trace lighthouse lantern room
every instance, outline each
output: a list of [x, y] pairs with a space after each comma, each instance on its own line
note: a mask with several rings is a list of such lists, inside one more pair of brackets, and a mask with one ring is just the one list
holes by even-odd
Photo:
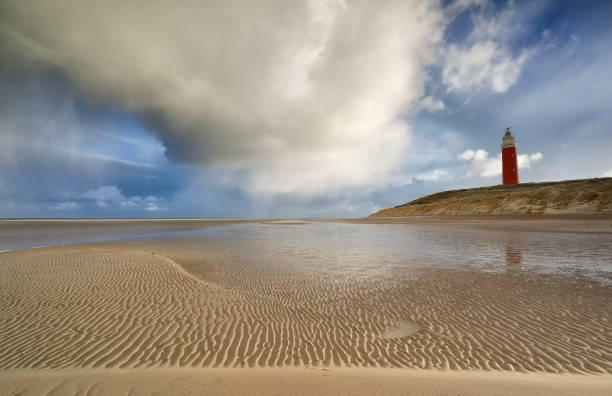
[[515, 138], [510, 131], [511, 127], [507, 127], [502, 141], [502, 171], [503, 185], [519, 184], [518, 165], [518, 158], [517, 147]]

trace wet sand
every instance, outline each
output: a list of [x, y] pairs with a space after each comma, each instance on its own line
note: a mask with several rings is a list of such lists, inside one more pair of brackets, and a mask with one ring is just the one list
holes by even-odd
[[[302, 249], [291, 240], [249, 245], [246, 238], [194, 236], [170, 239], [96, 243], [0, 252], [0, 394], [39, 394], [49, 390], [63, 395], [90, 390], [107, 394], [132, 391], [143, 394], [237, 393], [374, 393], [376, 388], [392, 394], [489, 394], [605, 394], [612, 386], [612, 287], [600, 279], [564, 273], [541, 273], [519, 270], [521, 258], [509, 255], [507, 271], [491, 271], [469, 267], [443, 268], [427, 265], [383, 267], [382, 263], [333, 259], [312, 247]], [[281, 232], [288, 233], [296, 224], [287, 222], [260, 227], [288, 227]], [[591, 237], [604, 242], [608, 233], [599, 231]], [[265, 234], [265, 229], [254, 228], [253, 235]]]
[[236, 219], [43, 219], [15, 219], [11, 220], [0, 220], [0, 251], [20, 249], [39, 246], [48, 246], [84, 242], [119, 240], [130, 237], [135, 238], [159, 237], [180, 233], [187, 233], [205, 229], [210, 227], [240, 223], [245, 223], [262, 220]]

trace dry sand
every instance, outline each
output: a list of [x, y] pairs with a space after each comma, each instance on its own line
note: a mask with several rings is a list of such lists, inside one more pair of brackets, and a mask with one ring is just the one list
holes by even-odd
[[327, 272], [287, 272], [233, 267], [222, 261], [223, 249], [205, 249], [195, 240], [187, 238], [164, 241], [145, 241], [52, 247], [0, 253], [0, 394], [86, 394], [113, 394], [133, 392], [137, 394], [249, 393], [254, 394], [324, 393], [361, 394], [610, 394], [612, 387], [612, 289], [595, 281], [562, 276], [424, 268], [411, 274], [395, 273], [391, 279], [354, 279]]
[[392, 395], [424, 396], [439, 395], [556, 396], [578, 395], [609, 396], [612, 383], [610, 377], [596, 376], [476, 372], [472, 373], [424, 370], [370, 369], [359, 368], [305, 369], [278, 368], [274, 369], [168, 369], [123, 370], [119, 369], [95, 369], [59, 371], [40, 370], [33, 374], [31, 370], [11, 370], [0, 373], [3, 395], [40, 395], [53, 396], [76, 395], [130, 395], [134, 396], [181, 395]]

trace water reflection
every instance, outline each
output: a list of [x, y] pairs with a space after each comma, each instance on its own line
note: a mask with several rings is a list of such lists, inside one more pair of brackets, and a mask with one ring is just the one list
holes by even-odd
[[506, 263], [510, 266], [516, 268], [520, 267], [522, 263], [523, 256], [522, 252], [515, 247], [513, 246], [507, 246], [505, 252], [506, 250]]
[[[303, 222], [286, 220], [278, 223], [249, 223], [215, 226], [202, 229], [169, 232], [150, 228], [127, 228], [121, 225], [111, 227], [102, 235], [88, 234], [87, 228], [76, 225], [70, 227], [70, 235], [58, 234], [53, 228], [47, 231], [34, 227], [24, 231], [19, 242], [5, 242], [0, 239], [0, 249], [14, 249], [53, 244], [146, 239], [195, 238], [197, 244], [211, 254], [223, 254], [223, 261], [244, 268], [254, 267], [271, 269], [275, 271], [294, 270], [367, 276], [376, 275], [393, 276], [399, 269], [431, 267], [446, 268], [465, 268], [499, 272], [516, 271], [581, 274], [599, 279], [612, 280], [612, 236], [605, 234], [558, 232], [524, 232], [484, 229], [457, 225], [389, 224], [354, 224], [338, 222]], [[99, 226], [88, 225], [96, 232]]]
[[230, 261], [244, 267], [265, 267], [276, 271], [291, 270], [312, 271], [359, 275], [382, 275], [391, 276], [399, 269], [431, 267], [475, 269], [494, 272], [521, 271], [544, 273], [577, 273], [599, 279], [610, 279], [612, 272], [612, 251], [609, 247], [612, 241], [610, 235], [572, 233], [497, 231], [446, 225], [427, 226], [410, 224], [352, 224], [328, 222], [305, 224], [299, 226], [266, 224], [247, 224], [233, 227], [234, 238], [202, 238], [201, 245], [211, 251], [221, 246], [226, 246], [225, 257], [230, 257]]

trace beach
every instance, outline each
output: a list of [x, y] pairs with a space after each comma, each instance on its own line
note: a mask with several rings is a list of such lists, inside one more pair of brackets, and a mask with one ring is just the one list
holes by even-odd
[[[129, 221], [75, 221], [58, 227], [65, 230], [61, 245], [4, 250], [0, 255], [0, 394], [114, 394], [118, 393], [147, 394], [312, 394], [379, 394], [608, 394], [612, 386], [612, 275], [611, 262], [612, 220], [605, 218], [586, 217], [526, 222], [504, 217], [456, 220], [429, 218], [406, 220], [316, 221], [312, 220], [204, 221], [178, 221], [138, 224], [141, 237], [134, 238], [134, 224]], [[7, 235], [18, 225], [22, 235], [11, 243], [22, 244], [40, 224], [4, 221], [0, 226], [0, 234]], [[96, 222], [103, 222], [115, 231], [102, 236], [82, 228], [100, 229]], [[47, 234], [35, 236], [42, 246], [55, 241]], [[59, 226], [47, 222], [50, 234]]]

